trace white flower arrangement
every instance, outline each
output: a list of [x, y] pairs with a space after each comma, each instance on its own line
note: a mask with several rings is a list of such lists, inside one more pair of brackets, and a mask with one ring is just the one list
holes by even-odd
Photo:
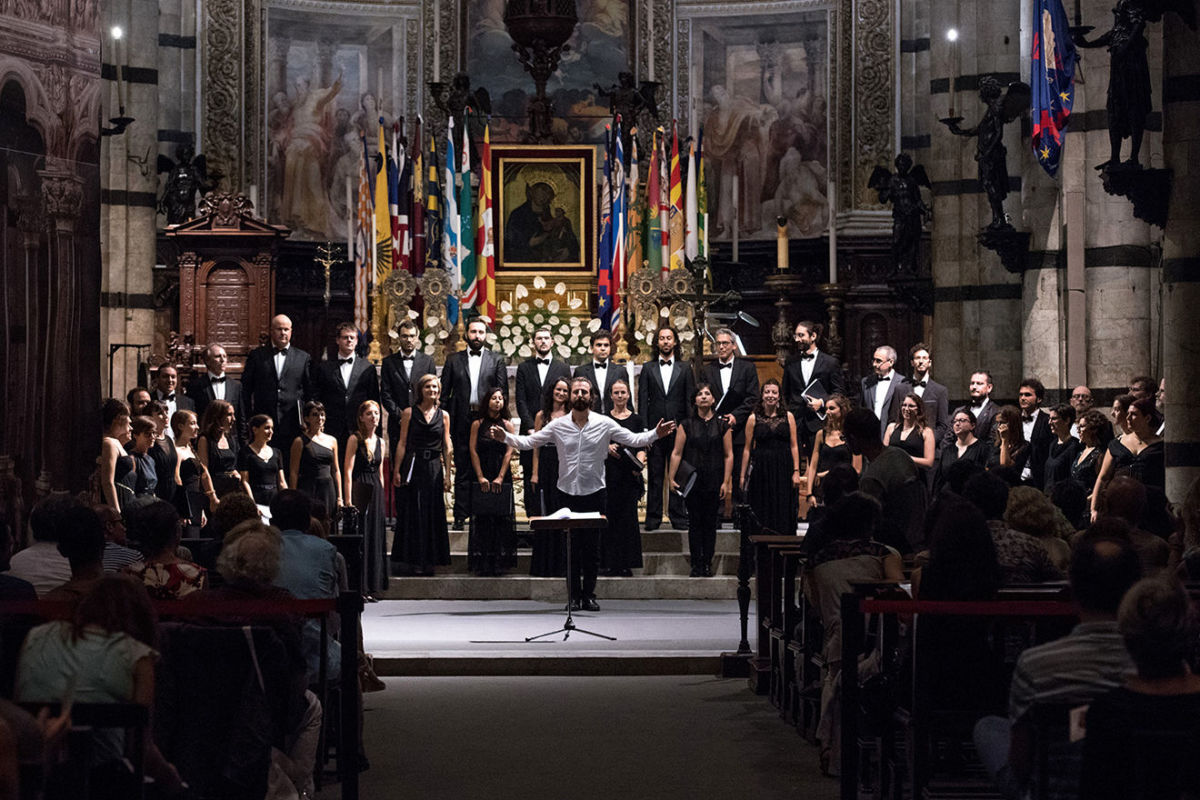
[[[600, 328], [600, 319], [583, 320], [578, 316], [559, 312], [565, 309], [576, 310], [584, 304], [580, 297], [568, 298], [566, 285], [560, 282], [552, 288], [556, 299], [534, 298], [532, 304], [524, 301], [531, 296], [529, 289], [521, 283], [515, 287], [514, 298], [519, 302], [516, 306], [508, 300], [499, 302], [499, 322], [497, 346], [511, 361], [514, 357], [522, 359], [530, 357], [534, 354], [530, 345], [535, 331], [547, 327], [553, 335], [555, 355], [570, 362], [581, 359], [590, 352], [590, 333]], [[535, 275], [532, 285], [535, 290], [546, 290], [547, 284], [543, 277]]]

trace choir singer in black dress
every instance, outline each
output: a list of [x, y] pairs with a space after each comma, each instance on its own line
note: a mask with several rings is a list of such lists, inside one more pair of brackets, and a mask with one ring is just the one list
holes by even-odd
[[724, 420], [715, 414], [712, 386], [702, 381], [697, 387], [693, 399], [694, 413], [682, 422], [677, 430], [669, 467], [668, 482], [673, 492], [681, 488], [675, 479], [682, 459], [695, 469], [696, 481], [686, 498], [688, 510], [688, 536], [691, 564], [691, 577], [712, 577], [712, 563], [714, 556], [720, 503], [731, 493], [732, 453], [732, 433]]
[[[611, 577], [632, 577], [632, 569], [643, 567], [641, 532], [637, 512], [638, 502], [644, 490], [645, 451], [635, 450], [610, 442], [608, 456], [605, 463], [608, 498], [608, 526], [602, 537], [601, 548], [602, 573]], [[630, 388], [625, 379], [619, 378], [610, 384], [608, 416], [632, 433], [640, 433], [645, 430], [642, 418], [629, 407]]]

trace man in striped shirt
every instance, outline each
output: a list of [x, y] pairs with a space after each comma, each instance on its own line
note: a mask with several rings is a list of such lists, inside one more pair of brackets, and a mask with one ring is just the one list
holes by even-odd
[[[1141, 577], [1141, 565], [1135, 550], [1127, 539], [1094, 534], [1082, 537], [1073, 550], [1069, 578], [1080, 621], [1066, 637], [1025, 650], [1018, 659], [1010, 690], [1008, 718], [986, 717], [976, 724], [974, 738], [978, 755], [1005, 797], [1015, 800], [1023, 795], [1032, 776], [1034, 760], [1033, 709], [1039, 705], [1085, 706], [1094, 698], [1120, 685], [1134, 669], [1116, 625], [1117, 609], [1126, 591]], [[1060, 798], [1078, 797], [1080, 749], [1063, 743], [1050, 743], [1048, 767], [1049, 796]]]

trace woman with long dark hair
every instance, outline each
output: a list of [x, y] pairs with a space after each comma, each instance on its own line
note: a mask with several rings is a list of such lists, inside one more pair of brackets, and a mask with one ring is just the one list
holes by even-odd
[[514, 448], [493, 438], [492, 428], [500, 428], [509, 433], [515, 432], [507, 414], [507, 397], [502, 387], [494, 387], [483, 396], [478, 418], [471, 425], [469, 451], [476, 481], [472, 491], [472, 513], [468, 538], [468, 568], [480, 576], [498, 577], [516, 562], [515, 511], [513, 505], [511, 465]]
[[449, 433], [449, 415], [437, 405], [441, 395], [441, 380], [433, 374], [425, 374], [417, 381], [414, 391], [417, 403], [403, 411], [396, 450], [393, 481], [402, 491], [398, 493], [401, 499], [391, 559], [418, 575], [433, 574], [435, 566], [451, 564], [445, 502], [445, 494], [451, 487], [450, 455], [454, 452]]
[[[559, 470], [557, 448], [551, 443], [533, 449], [533, 487], [539, 502], [533, 503], [526, 499], [527, 515], [549, 514], [565, 505], [559, 495], [557, 484]], [[553, 530], [540, 530], [533, 533], [530, 575], [542, 577], [561, 577], [566, 575], [566, 557], [563, 534]], [[535, 415], [534, 430], [538, 431], [552, 420], [570, 413], [569, 405], [570, 383], [566, 378], [561, 378], [546, 386], [543, 392], [543, 408]]]
[[207, 405], [200, 423], [201, 434], [196, 441], [196, 455], [209, 472], [217, 495], [222, 498], [226, 493], [239, 490], [251, 495], [251, 490], [237, 471], [239, 443], [233, 431], [236, 421], [236, 413], [232, 404], [223, 400], [213, 400]]
[[308, 495], [313, 501], [321, 503], [332, 519], [343, 502], [337, 439], [324, 431], [326, 416], [324, 405], [317, 401], [308, 401], [303, 408], [304, 431], [292, 442], [289, 464], [290, 468], [289, 484]]
[[[608, 456], [605, 461], [607, 496], [607, 527], [601, 539], [601, 574], [616, 577], [631, 577], [633, 569], [643, 567], [641, 532], [637, 509], [639, 499], [644, 492], [644, 482], [642, 471], [647, 460], [644, 450], [631, 451], [639, 466], [635, 466], [628, 457], [626, 447], [610, 442]], [[629, 405], [631, 397], [630, 387], [624, 379], [616, 379], [610, 388], [611, 410], [607, 415], [631, 433], [642, 433], [645, 429], [641, 416], [633, 412]]]
[[1077, 426], [1081, 448], [1071, 465], [1070, 476], [1071, 480], [1081, 485], [1089, 497], [1094, 488], [1101, 460], [1106, 451], [1102, 444], [1102, 438], [1109, 425], [1103, 413], [1096, 409], [1090, 409], [1080, 417]]
[[693, 413], [678, 426], [667, 476], [670, 489], [678, 492], [681, 488], [676, 479], [681, 461], [686, 460], [695, 471], [695, 483], [685, 498], [688, 510], [688, 539], [692, 577], [713, 577], [712, 564], [714, 556], [720, 503], [731, 492], [732, 450], [732, 433], [725, 421], [714, 413], [715, 400], [710, 383], [699, 382], [692, 399]]
[[1108, 482], [1117, 475], [1131, 475], [1134, 471], [1147, 476], [1161, 488], [1165, 482], [1165, 473], [1162, 438], [1155, 433], [1157, 426], [1153, 398], [1134, 399], [1132, 395], [1120, 395], [1113, 402], [1113, 422], [1123, 432], [1111, 441], [1101, 462], [1091, 496], [1091, 518], [1094, 522], [1098, 515], [1099, 501]]
[[842, 431], [844, 419], [853, 407], [850, 401], [844, 394], [834, 393], [825, 402], [824, 411], [826, 415], [824, 427], [816, 433], [806, 473], [806, 495], [803, 499], [802, 508], [810, 507], [815, 499], [820, 497], [820, 482], [829, 471], [840, 464], [850, 465], [859, 473], [862, 469], [862, 457], [851, 453]]
[[935, 439], [933, 431], [926, 423], [923, 399], [915, 393], [909, 392], [900, 403], [901, 421], [888, 424], [884, 437], [885, 444], [902, 449], [911, 456], [923, 481], [930, 469], [934, 468], [935, 448]]
[[100, 500], [119, 512], [123, 510], [116, 482], [118, 477], [130, 472], [134, 466], [132, 457], [126, 453], [125, 446], [131, 439], [132, 433], [129, 407], [122, 401], [110, 398], [103, 403], [101, 410], [102, 425], [104, 433], [101, 444], [101, 452], [97, 459], [97, 481], [99, 485]]
[[369, 600], [376, 600], [388, 588], [388, 570], [386, 550], [386, 512], [383, 487], [383, 471], [384, 449], [379, 430], [381, 411], [379, 404], [372, 400], [365, 400], [358, 406], [356, 431], [347, 440], [344, 466], [342, 472], [344, 485], [342, 495], [359, 513], [359, 530], [363, 537], [365, 565], [365, 583], [360, 589]]
[[986, 468], [993, 471], [999, 471], [1010, 477], [1009, 483], [1015, 485], [1029, 458], [1031, 449], [1024, 437], [1020, 410], [1016, 406], [1004, 405], [998, 410], [993, 423], [993, 442], [992, 451]]
[[795, 417], [782, 406], [781, 383], [772, 377], [764, 382], [760, 390], [760, 398], [745, 425], [745, 441], [739, 481], [760, 531], [778, 535], [795, 533], [798, 510], [798, 492], [800, 484], [800, 464]]
[[149, 456], [154, 463], [158, 480], [155, 491], [156, 496], [168, 502], [174, 502], [178, 484], [175, 479], [178, 457], [176, 444], [168, 433], [169, 423], [169, 411], [167, 405], [161, 401], [152, 400], [143, 408], [143, 414], [154, 421], [154, 440], [148, 452]]
[[256, 504], [268, 507], [278, 491], [289, 488], [283, 471], [283, 459], [281, 451], [269, 444], [274, 432], [274, 420], [266, 414], [258, 414], [249, 419], [250, 441], [240, 453], [238, 467], [244, 482], [248, 484]]

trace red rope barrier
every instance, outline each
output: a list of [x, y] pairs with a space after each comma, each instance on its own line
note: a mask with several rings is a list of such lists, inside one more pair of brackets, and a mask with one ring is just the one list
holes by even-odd
[[866, 598], [860, 601], [860, 608], [863, 613], [949, 615], [962, 616], [1069, 617], [1078, 617], [1078, 611], [1074, 603], [1059, 601], [946, 601], [883, 600]]
[[[220, 617], [224, 616], [248, 618], [285, 615], [313, 617], [337, 611], [337, 599], [248, 600], [193, 600], [185, 598], [181, 600], [157, 600], [151, 602], [160, 618]], [[74, 603], [70, 601], [43, 601], [13, 601], [0, 603], [0, 616], [30, 616], [51, 619], [70, 618]]]

